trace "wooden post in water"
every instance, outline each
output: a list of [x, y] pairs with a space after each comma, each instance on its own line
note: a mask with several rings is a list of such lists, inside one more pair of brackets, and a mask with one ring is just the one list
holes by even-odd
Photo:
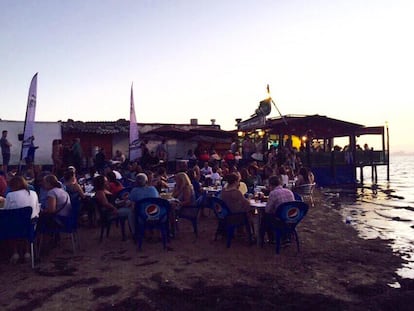
[[386, 122], [386, 128], [387, 144], [387, 156], [386, 154], [387, 160], [387, 181], [391, 180], [390, 179], [390, 167], [389, 163], [390, 157], [389, 140], [389, 133], [388, 122]]
[[360, 166], [360, 183], [363, 184], [364, 177], [363, 174], [363, 166]]

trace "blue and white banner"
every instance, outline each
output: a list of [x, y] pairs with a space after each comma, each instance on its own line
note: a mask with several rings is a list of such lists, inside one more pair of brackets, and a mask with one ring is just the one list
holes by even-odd
[[131, 86], [130, 107], [130, 119], [129, 140], [129, 159], [130, 161], [134, 161], [140, 158], [141, 156], [141, 151], [139, 139], [139, 134], [135, 111], [134, 103], [133, 90], [133, 85]]
[[38, 72], [33, 77], [30, 85], [27, 103], [26, 115], [25, 119], [23, 139], [21, 156], [20, 160], [24, 159], [27, 155], [27, 152], [32, 141], [32, 137], [34, 136], [34, 132], [35, 116], [37, 100], [37, 78]]

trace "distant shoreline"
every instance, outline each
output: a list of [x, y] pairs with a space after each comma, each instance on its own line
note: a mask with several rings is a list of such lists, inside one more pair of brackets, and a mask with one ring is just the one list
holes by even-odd
[[392, 156], [398, 155], [399, 157], [399, 155], [406, 156], [413, 156], [414, 154], [414, 152], [412, 151], [391, 151], [390, 154]]

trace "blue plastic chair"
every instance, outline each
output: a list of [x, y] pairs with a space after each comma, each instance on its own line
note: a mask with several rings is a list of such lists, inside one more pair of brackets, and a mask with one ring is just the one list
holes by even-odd
[[95, 197], [91, 199], [91, 201], [94, 207], [98, 212], [99, 216], [99, 220], [101, 229], [100, 232], [99, 242], [102, 242], [104, 233], [106, 229], [106, 237], [108, 237], [110, 232], [111, 227], [114, 222], [118, 225], [120, 223], [122, 239], [122, 241], [126, 241], [125, 224], [127, 218], [117, 216], [108, 211], [100, 205]]
[[156, 229], [160, 230], [162, 237], [162, 241], [164, 250], [166, 249], [166, 245], [169, 233], [169, 220], [170, 204], [167, 200], [160, 198], [146, 198], [140, 200], [136, 202], [135, 209], [135, 235], [139, 250], [143, 249], [142, 248], [142, 244], [146, 229]]
[[19, 239], [27, 239], [30, 244], [31, 252], [32, 263], [32, 268], [34, 268], [34, 252], [35, 230], [35, 221], [31, 219], [32, 207], [28, 206], [23, 208], [11, 209], [0, 209], [0, 240]]
[[213, 209], [214, 212], [218, 220], [218, 226], [216, 230], [215, 237], [216, 241], [218, 234], [223, 233], [226, 235], [227, 239], [226, 244], [227, 248], [230, 248], [235, 229], [239, 227], [245, 227], [248, 234], [249, 241], [252, 242], [252, 238], [250, 225], [247, 217], [247, 213], [245, 212], [232, 213], [225, 202], [221, 199], [213, 196], [209, 198], [209, 208]]
[[178, 230], [178, 224], [180, 219], [185, 219], [189, 220], [192, 224], [193, 228], [193, 231], [197, 239], [198, 237], [198, 217], [200, 212], [200, 208], [204, 198], [201, 196], [196, 200], [196, 204], [193, 206], [184, 206], [179, 209], [176, 214], [177, 228]]
[[[299, 223], [305, 216], [309, 208], [308, 204], [304, 202], [300, 201], [294, 201], [290, 202], [286, 202], [279, 205], [276, 212], [275, 217], [272, 221], [267, 222], [267, 225], [271, 228], [267, 228], [274, 232], [276, 241], [276, 253], [279, 254], [280, 253], [281, 237], [294, 238], [296, 242], [298, 253], [300, 250], [300, 246], [298, 234], [296, 230], [296, 227]], [[264, 229], [261, 233], [264, 234]]]
[[[70, 234], [71, 238], [73, 253], [76, 254], [76, 249], [80, 250], [80, 244], [78, 230], [78, 221], [80, 209], [80, 198], [78, 194], [74, 194], [70, 194], [71, 210], [70, 215], [66, 216], [57, 215], [53, 216], [56, 225], [52, 227], [42, 226], [37, 228], [37, 233], [42, 234], [49, 234], [54, 235], [62, 233]], [[40, 258], [40, 254], [42, 242], [42, 235], [39, 242], [38, 253]]]
[[295, 200], [298, 201], [303, 201], [303, 199], [301, 195], [296, 192], [293, 192]]

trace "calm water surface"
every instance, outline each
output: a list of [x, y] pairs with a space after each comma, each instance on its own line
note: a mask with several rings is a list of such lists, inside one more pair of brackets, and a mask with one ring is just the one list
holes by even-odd
[[371, 168], [364, 168], [364, 186], [356, 188], [327, 188], [323, 189], [329, 205], [333, 208], [338, 209], [343, 217], [344, 221], [350, 220], [350, 224], [356, 228], [360, 236], [367, 239], [378, 238], [390, 240], [390, 244], [394, 251], [398, 253], [409, 262], [396, 272], [401, 276], [408, 278], [414, 278], [414, 155], [391, 155], [390, 160], [390, 181], [386, 181], [386, 167], [378, 167], [378, 181], [376, 186], [371, 183]]

